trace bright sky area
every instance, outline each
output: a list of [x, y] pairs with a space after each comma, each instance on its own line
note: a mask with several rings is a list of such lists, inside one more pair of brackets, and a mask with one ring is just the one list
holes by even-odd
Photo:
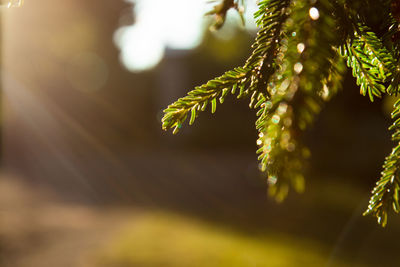
[[[205, 18], [204, 14], [212, 8], [215, 3], [205, 0], [127, 0], [135, 4], [133, 9], [135, 20], [135, 24], [119, 28], [116, 32], [114, 37], [116, 45], [120, 48], [120, 56], [122, 64], [129, 70], [133, 72], [138, 72], [150, 69], [155, 66], [162, 60], [166, 48], [181, 50], [189, 50], [195, 48], [201, 43], [205, 31], [211, 20]], [[249, 0], [246, 4], [246, 28], [253, 31], [256, 27], [254, 23], [253, 14], [256, 8], [256, 0]], [[226, 27], [230, 27], [230, 24], [239, 24], [239, 16], [230, 12]]]

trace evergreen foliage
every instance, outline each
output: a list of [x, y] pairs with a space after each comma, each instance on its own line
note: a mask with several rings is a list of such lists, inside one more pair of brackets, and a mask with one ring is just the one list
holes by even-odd
[[[234, 69], [194, 89], [164, 110], [162, 125], [164, 130], [173, 129], [173, 133], [177, 133], [189, 116], [189, 124], [193, 124], [197, 116], [209, 106], [214, 114], [218, 102], [222, 104], [229, 93], [241, 98], [249, 97], [249, 107], [257, 110], [256, 128], [260, 134], [257, 140], [260, 169], [268, 176], [269, 192], [279, 201], [284, 199], [291, 185], [299, 193], [304, 189], [304, 166], [310, 152], [302, 142], [303, 135], [325, 103], [340, 90], [346, 62], [361, 89], [360, 93], [369, 97], [371, 101], [384, 95], [397, 95], [399, 91], [400, 75], [400, 68], [398, 60], [400, 53], [400, 32], [398, 22], [400, 18], [400, 1], [378, 0], [374, 1], [326, 0], [261, 0], [258, 4], [259, 10], [254, 14], [259, 30], [253, 47], [253, 51], [243, 66]], [[400, 100], [395, 104], [392, 116], [394, 122], [390, 129], [394, 131], [392, 138], [396, 145], [391, 154], [387, 157], [383, 167], [382, 176], [373, 190], [369, 206], [365, 214], [373, 214], [382, 226], [386, 226], [389, 210], [399, 212], [400, 168]], [[220, 0], [208, 14], [215, 15], [216, 21], [213, 27], [217, 29], [222, 27], [228, 10], [233, 7], [242, 15], [244, 2], [236, 0]]]

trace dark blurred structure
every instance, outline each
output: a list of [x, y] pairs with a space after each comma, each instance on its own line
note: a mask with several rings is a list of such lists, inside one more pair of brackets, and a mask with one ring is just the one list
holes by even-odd
[[[164, 146], [184, 147], [188, 148], [194, 145], [211, 147], [230, 146], [235, 143], [234, 149], [250, 145], [245, 139], [251, 140], [251, 129], [253, 114], [245, 109], [243, 102], [239, 111], [233, 103], [221, 112], [227, 118], [229, 113], [249, 126], [233, 125], [233, 119], [204, 121], [196, 130], [190, 129], [183, 136], [172, 138], [161, 132], [159, 122], [161, 110], [169, 103], [187, 90], [229, 67], [240, 64], [246, 51], [229, 56], [225, 62], [218, 62], [215, 57], [220, 51], [210, 54], [207, 45], [193, 52], [168, 51], [166, 59], [154, 70], [139, 74], [133, 74], [126, 71], [118, 61], [118, 52], [112, 41], [114, 32], [118, 28], [121, 17], [126, 19], [126, 13], [130, 6], [121, 2], [105, 3], [72, 1], [61, 3], [59, 7], [44, 1], [41, 3], [26, 3], [22, 9], [7, 10], [4, 36], [6, 113], [5, 117], [6, 133], [5, 164], [11, 169], [24, 173], [28, 180], [67, 188], [66, 195], [73, 195], [77, 190], [77, 198], [91, 198], [87, 191], [97, 187], [103, 188], [103, 183], [117, 183], [118, 179], [131, 180], [135, 170], [123, 161], [133, 155], [139, 155], [145, 151], [157, 151]], [[239, 37], [236, 47], [239, 52], [250, 45], [250, 36]], [[223, 44], [210, 37], [215, 50]], [[105, 197], [102, 192], [92, 197]], [[120, 186], [128, 192], [130, 187]], [[139, 172], [144, 177], [147, 171]]]

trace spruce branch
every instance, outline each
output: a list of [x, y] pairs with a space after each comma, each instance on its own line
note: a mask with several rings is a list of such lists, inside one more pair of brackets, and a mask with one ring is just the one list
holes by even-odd
[[[360, 21], [354, 23], [354, 33], [347, 39], [345, 44], [340, 47], [341, 54], [346, 58], [348, 67], [352, 68], [352, 73], [355, 78], [357, 83], [360, 87], [360, 92], [363, 96], [368, 95], [371, 101], [374, 101], [374, 97], [380, 97], [385, 93], [392, 95], [397, 95], [399, 89], [400, 75], [399, 63], [394, 49], [389, 50], [382, 41], [374, 32]], [[386, 88], [386, 84], [390, 85]]]
[[336, 50], [336, 55], [331, 61], [331, 65], [328, 73], [328, 77], [323, 80], [323, 89], [321, 93], [321, 97], [326, 101], [328, 101], [334, 96], [342, 89], [343, 85], [343, 77], [346, 70], [346, 66], [345, 63], [338, 50]]
[[243, 0], [240, 6], [239, 1], [233, 0], [222, 0], [218, 1], [216, 0], [212, 0], [208, 2], [219, 2], [219, 4], [216, 4], [211, 11], [208, 12], [204, 15], [214, 15], [215, 17], [215, 21], [213, 25], [211, 27], [212, 30], [217, 30], [221, 28], [224, 25], [226, 17], [228, 10], [233, 9], [237, 10], [244, 24], [244, 20], [243, 15], [244, 11]]
[[260, 2], [260, 8], [265, 12], [256, 14], [258, 26], [261, 28], [253, 46], [253, 52], [243, 67], [239, 67], [227, 72], [221, 76], [212, 80], [205, 84], [196, 88], [188, 93], [188, 95], [179, 99], [164, 110], [164, 116], [162, 120], [162, 128], [166, 130], [174, 128], [173, 133], [177, 133], [188, 116], [189, 112], [191, 113], [190, 124], [192, 124], [200, 111], [204, 111], [210, 102], [212, 106], [212, 112], [214, 112], [218, 101], [223, 103], [228, 93], [237, 94], [237, 98], [241, 98], [251, 94], [252, 98], [250, 105], [252, 105], [259, 96], [261, 94], [267, 95], [268, 93], [265, 86], [276, 68], [276, 64], [274, 63], [275, 55], [282, 34], [281, 28], [287, 17], [285, 8], [289, 5], [289, 0], [284, 1], [274, 0], [265, 0]]
[[[326, 101], [332, 98], [340, 89], [346, 62], [361, 89], [359, 93], [369, 96], [371, 101], [386, 94], [395, 95], [400, 94], [400, 5], [390, 0], [333, 0], [304, 1], [298, 0], [263, 0], [258, 4], [259, 9], [255, 14], [259, 31], [252, 47], [253, 51], [243, 66], [234, 69], [196, 88], [165, 109], [162, 124], [164, 130], [173, 129], [174, 134], [190, 116], [189, 124], [193, 124], [197, 116], [210, 105], [213, 114], [218, 102], [223, 103], [229, 94], [235, 95], [239, 98], [250, 97], [250, 108], [258, 108], [256, 125], [259, 135], [257, 140], [260, 169], [267, 174], [270, 194], [274, 195], [277, 200], [283, 200], [292, 185], [298, 192], [304, 190], [304, 179], [303, 175], [310, 152], [302, 142], [305, 133]], [[382, 226], [386, 225], [389, 210], [399, 211], [400, 170], [400, 99], [395, 105], [392, 115], [394, 122], [390, 129], [394, 131], [392, 138], [397, 144], [385, 161], [381, 179], [376, 183], [367, 211], [363, 214], [373, 214]], [[222, 27], [228, 10], [234, 8], [240, 12], [244, 0], [220, 0], [208, 14], [216, 16], [215, 28]], [[384, 19], [370, 11], [384, 15]]]
[[398, 143], [393, 149], [390, 155], [386, 157], [381, 175], [381, 179], [377, 182], [376, 187], [373, 189], [371, 198], [367, 209], [364, 215], [371, 214], [377, 218], [378, 223], [385, 227], [387, 223], [387, 219], [389, 211], [392, 210], [398, 213], [400, 209], [399, 195], [400, 187], [400, 115], [400, 99], [394, 104], [394, 110], [392, 113], [392, 119], [395, 121], [389, 129], [394, 131], [392, 138], [392, 140]]
[[380, 61], [368, 50], [368, 48], [358, 39], [350, 43], [348, 43], [341, 47], [341, 53], [347, 60], [347, 66], [351, 68], [353, 76], [356, 78], [357, 85], [360, 86], [360, 94], [364, 95], [364, 97], [367, 93], [371, 101], [374, 101], [374, 97], [381, 97], [384, 92], [385, 94], [385, 88], [384, 83], [385, 79], [384, 75], [383, 66], [380, 62], [378, 65], [372, 64], [376, 61]]
[[211, 106], [211, 110], [213, 114], [216, 110], [217, 100], [221, 103], [223, 103], [228, 93], [236, 94], [235, 93], [238, 86], [243, 95], [244, 88], [249, 82], [246, 69], [240, 68], [235, 68], [234, 70], [226, 72], [225, 74], [208, 82], [204, 85], [200, 86], [189, 92], [187, 96], [179, 99], [164, 110], [165, 115], [162, 119], [162, 126], [164, 130], [174, 128], [173, 133], [176, 133], [181, 127], [183, 123], [187, 118], [189, 112], [191, 113], [190, 124], [193, 124], [195, 119], [200, 111], [204, 111], [209, 103]]
[[[321, 108], [324, 100], [326, 100], [337, 91], [337, 87], [332, 80], [335, 76], [340, 79], [342, 69], [334, 67], [332, 63], [338, 60], [337, 52], [332, 48], [337, 37], [330, 29], [334, 28], [335, 22], [331, 14], [333, 9], [328, 1], [320, 1], [315, 5], [294, 1], [290, 11], [294, 20], [288, 22], [285, 26], [285, 32], [291, 33], [282, 42], [281, 51], [282, 57], [279, 62], [281, 67], [274, 76], [274, 82], [269, 85], [270, 99], [263, 99], [256, 123], [256, 127], [259, 132], [259, 137], [257, 141], [260, 164], [260, 169], [267, 173], [269, 185], [269, 193], [274, 195], [279, 202], [286, 196], [290, 184], [300, 193], [304, 188], [304, 179], [303, 175], [305, 163], [310, 154], [308, 148], [303, 145], [301, 141], [305, 131]], [[319, 15], [313, 17], [308, 14], [313, 7]]]

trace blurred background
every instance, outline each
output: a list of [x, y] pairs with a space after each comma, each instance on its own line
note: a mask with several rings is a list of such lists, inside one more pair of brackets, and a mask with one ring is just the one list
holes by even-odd
[[192, 127], [185, 126], [177, 136], [161, 130], [162, 109], [194, 87], [244, 62], [249, 53], [256, 31], [251, 14], [255, 8], [255, 1], [249, 0], [246, 27], [241, 26], [238, 15], [232, 12], [224, 28], [218, 32], [207, 31], [212, 19], [202, 15], [212, 7], [203, 0], [79, 1], [26, 0], [20, 8], [1, 9], [2, 29], [2, 110], [1, 114], [2, 150], [0, 186], [0, 266], [63, 267], [75, 266], [96, 267], [164, 266], [397, 266], [395, 255], [399, 251], [400, 216], [390, 218], [388, 227], [383, 229], [370, 217], [361, 216], [368, 203], [369, 193], [379, 176], [384, 158], [391, 150], [389, 127], [392, 98], [370, 103], [368, 98], [361, 96], [350, 73], [346, 76], [343, 92], [328, 103], [307, 135], [307, 142], [312, 152], [304, 194], [291, 193], [285, 202], [278, 204], [267, 196], [267, 183], [257, 169], [256, 149], [255, 112], [248, 109], [246, 100], [237, 101], [233, 96], [212, 115], [204, 112]]

